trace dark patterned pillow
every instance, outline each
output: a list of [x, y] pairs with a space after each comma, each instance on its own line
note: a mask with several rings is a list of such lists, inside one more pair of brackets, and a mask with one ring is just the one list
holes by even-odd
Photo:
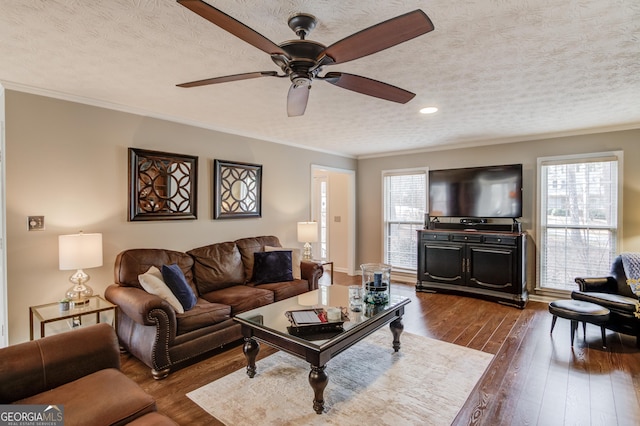
[[284, 250], [282, 251], [260, 252], [254, 252], [254, 264], [253, 281], [257, 284], [264, 284], [269, 283], [291, 281], [293, 280], [292, 271], [292, 252]]

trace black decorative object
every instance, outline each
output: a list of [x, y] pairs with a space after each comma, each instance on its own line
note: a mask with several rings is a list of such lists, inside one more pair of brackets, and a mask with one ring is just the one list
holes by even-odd
[[129, 221], [169, 220], [182, 219], [197, 219], [197, 187], [198, 157], [194, 156], [129, 148]]
[[219, 160], [214, 160], [214, 186], [216, 193], [214, 197], [214, 219], [227, 219], [261, 217], [261, 189], [262, 165], [234, 162]]

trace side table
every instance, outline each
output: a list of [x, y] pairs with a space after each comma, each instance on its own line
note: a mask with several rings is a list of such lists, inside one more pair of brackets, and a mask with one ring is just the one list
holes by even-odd
[[95, 314], [96, 318], [96, 323], [100, 323], [100, 313], [111, 310], [113, 313], [113, 319], [114, 325], [117, 329], [117, 306], [107, 301], [100, 296], [91, 296], [88, 303], [70, 308], [64, 311], [60, 309], [59, 302], [33, 306], [29, 307], [30, 340], [34, 340], [34, 318], [38, 319], [40, 323], [40, 338], [45, 337], [45, 324], [70, 319], [79, 326], [82, 324], [82, 317], [86, 315]]
[[322, 266], [327, 265], [331, 265], [330, 280], [330, 284], [334, 285], [334, 263], [333, 261], [312, 259], [311, 261], [316, 263]]

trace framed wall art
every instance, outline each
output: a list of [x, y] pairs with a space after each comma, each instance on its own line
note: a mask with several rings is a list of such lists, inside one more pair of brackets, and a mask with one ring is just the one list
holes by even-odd
[[215, 159], [214, 164], [214, 219], [227, 219], [261, 217], [261, 193], [262, 165], [227, 161]]
[[198, 157], [194, 156], [147, 150], [133, 148], [129, 148], [129, 221], [172, 220], [197, 219], [197, 189]]

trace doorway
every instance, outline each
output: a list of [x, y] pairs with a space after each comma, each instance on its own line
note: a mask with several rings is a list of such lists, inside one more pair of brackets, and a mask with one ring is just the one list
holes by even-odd
[[341, 169], [312, 164], [311, 173], [311, 208], [312, 220], [318, 222], [319, 228], [319, 241], [315, 248], [314, 256], [320, 259], [333, 262], [334, 271], [344, 272], [350, 275], [355, 275], [356, 216], [355, 211], [355, 170]]

